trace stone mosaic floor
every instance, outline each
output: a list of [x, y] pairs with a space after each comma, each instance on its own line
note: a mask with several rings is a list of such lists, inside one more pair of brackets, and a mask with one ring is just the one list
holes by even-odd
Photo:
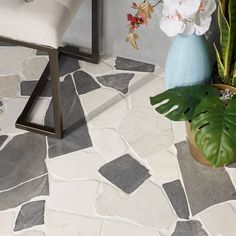
[[[102, 58], [101, 63], [96, 65], [61, 57], [61, 67], [62, 107], [64, 119], [65, 135], [64, 140], [56, 140], [17, 129], [13, 126], [35, 84], [47, 62], [47, 57], [33, 50], [17, 47], [9, 47], [1, 46], [0, 51], [0, 236], [9, 236], [132, 236], [236, 236], [236, 194], [235, 190], [236, 180], [235, 165], [215, 170], [202, 166], [194, 161], [188, 151], [184, 124], [170, 121], [157, 114], [149, 104], [149, 97], [164, 90], [163, 71], [155, 66], [128, 60], [123, 58]], [[37, 123], [50, 125], [52, 121], [50, 83], [48, 84], [41, 95], [33, 115], [29, 118]]]

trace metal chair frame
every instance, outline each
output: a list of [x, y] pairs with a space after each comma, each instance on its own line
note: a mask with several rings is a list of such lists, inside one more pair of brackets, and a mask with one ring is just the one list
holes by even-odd
[[[48, 53], [49, 57], [49, 61], [30, 97], [20, 116], [19, 117], [16, 122], [16, 127], [25, 130], [60, 139], [63, 137], [63, 126], [61, 106], [60, 86], [59, 59], [59, 55], [64, 55], [97, 64], [99, 61], [99, 14], [100, 0], [92, 0], [92, 46], [91, 53], [85, 53], [83, 49], [70, 46], [61, 47], [57, 49], [50, 47], [24, 42], [7, 38], [0, 36], [0, 41], [5, 42], [12, 45], [21, 46], [31, 48]], [[37, 100], [47, 81], [50, 75], [50, 79], [51, 78], [52, 96], [54, 119], [54, 127], [49, 127], [33, 123], [28, 121], [28, 120]]]

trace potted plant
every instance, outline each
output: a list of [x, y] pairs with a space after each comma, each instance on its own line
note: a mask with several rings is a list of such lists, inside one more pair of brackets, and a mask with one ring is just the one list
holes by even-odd
[[211, 85], [203, 84], [184, 87], [178, 87], [168, 90], [163, 93], [151, 98], [151, 104], [155, 106], [158, 105], [156, 109], [160, 114], [165, 114], [167, 118], [177, 121], [184, 120], [189, 121], [188, 130], [190, 150], [193, 156], [203, 164], [209, 165], [215, 167], [219, 167], [230, 164], [236, 161], [236, 84], [236, 0], [220, 0], [218, 7], [218, 20], [220, 31], [220, 50], [215, 46], [217, 58], [217, 68], [215, 72], [217, 79], [223, 84]]
[[215, 0], [166, 0], [158, 1], [154, 6], [148, 0], [144, 0], [141, 4], [133, 3], [132, 8], [136, 10], [136, 15], [128, 14], [129, 28], [129, 32], [126, 38], [126, 40], [132, 44], [134, 48], [138, 48], [137, 42], [138, 36], [136, 32], [141, 25], [146, 25], [151, 18], [155, 6], [163, 5], [162, 17], [160, 20], [160, 28], [168, 37], [175, 37], [170, 48], [167, 58], [165, 70], [165, 83], [167, 88], [172, 88], [178, 86], [187, 86], [206, 82], [210, 83], [212, 75], [212, 63], [209, 48], [204, 34], [206, 33], [210, 26], [211, 22], [211, 16], [216, 8]]

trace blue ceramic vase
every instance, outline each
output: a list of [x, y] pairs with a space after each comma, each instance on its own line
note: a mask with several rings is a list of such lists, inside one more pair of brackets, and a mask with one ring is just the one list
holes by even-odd
[[176, 36], [170, 48], [167, 59], [166, 63], [165, 74], [165, 82], [167, 89], [182, 86], [186, 86], [193, 85], [201, 83], [209, 83], [211, 79], [212, 73], [212, 62], [209, 47], [206, 39], [204, 35], [200, 36], [194, 34], [190, 36], [186, 36], [180, 35]]

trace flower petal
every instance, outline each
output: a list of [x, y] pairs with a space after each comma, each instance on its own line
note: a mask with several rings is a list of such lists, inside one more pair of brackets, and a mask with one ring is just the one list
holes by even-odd
[[182, 21], [178, 21], [178, 20], [165, 17], [163, 17], [160, 21], [160, 27], [162, 31], [166, 33], [169, 37], [173, 37], [180, 33], [182, 33], [184, 29], [184, 23]]
[[182, 5], [181, 3], [178, 10], [179, 14], [183, 17], [181, 18], [187, 18], [197, 13], [201, 4], [201, 0], [182, 0]]
[[210, 15], [208, 18], [203, 21], [201, 21], [200, 25], [195, 24], [197, 25], [195, 25], [196, 29], [196, 34], [198, 35], [202, 35], [206, 33], [210, 27], [211, 22], [212, 18]]
[[187, 35], [192, 35], [195, 31], [196, 28], [193, 22], [189, 21], [186, 21], [184, 22], [185, 26], [183, 33], [183, 34], [189, 36]]
[[214, 0], [202, 0], [201, 7], [199, 13], [200, 18], [203, 20], [207, 19], [210, 15], [211, 16], [216, 9], [217, 8], [216, 1]]
[[176, 12], [179, 8], [179, 0], [163, 0], [164, 4], [164, 6], [168, 9], [171, 14], [176, 14]]

